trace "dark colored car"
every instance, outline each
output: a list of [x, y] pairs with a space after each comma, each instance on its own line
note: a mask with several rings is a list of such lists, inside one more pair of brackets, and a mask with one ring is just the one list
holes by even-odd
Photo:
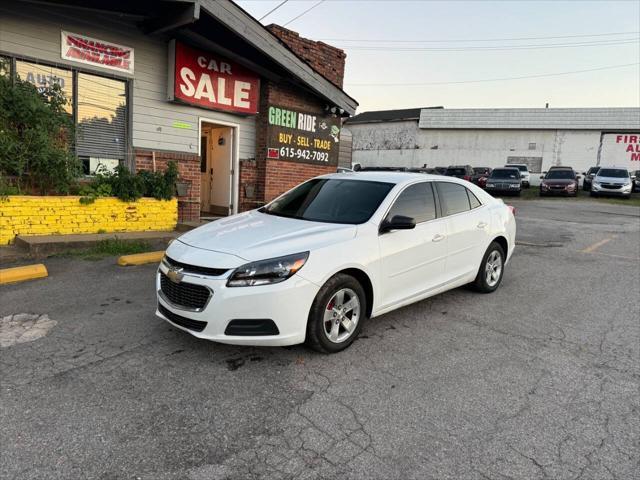
[[488, 167], [474, 167], [473, 170], [474, 173], [471, 179], [472, 182], [482, 188], [485, 188], [487, 178], [488, 178], [491, 173], [492, 169]]
[[470, 181], [474, 173], [473, 168], [469, 165], [463, 165], [459, 166], [451, 166], [447, 167], [445, 174], [446, 176], [450, 176]]
[[408, 172], [420, 173], [431, 174], [437, 174], [437, 173], [434, 168], [422, 167], [415, 167], [407, 169]]
[[381, 166], [377, 167], [362, 167], [358, 170], [357, 171], [367, 172], [378, 171], [407, 171], [407, 167], [402, 167], [384, 166]]
[[592, 180], [597, 173], [600, 168], [599, 166], [595, 166], [590, 168], [587, 172], [583, 172], [583, 190], [586, 191], [590, 191], [591, 189]]
[[573, 169], [567, 168], [554, 168], [556, 169], [551, 169], [543, 176], [541, 176], [542, 180], [540, 186], [540, 196], [554, 195], [577, 196], [578, 190], [578, 182], [579, 178]]
[[447, 174], [446, 173], [447, 169], [446, 167], [439, 167], [437, 166], [433, 168], [436, 172], [436, 174], [443, 175]]
[[640, 192], [640, 170], [636, 170], [631, 173], [634, 187], [633, 186], [633, 191], [638, 192]]
[[507, 194], [520, 196], [522, 187], [521, 175], [519, 169], [514, 167], [507, 167], [503, 168], [497, 168], [493, 169], [486, 182], [485, 190], [491, 194]]

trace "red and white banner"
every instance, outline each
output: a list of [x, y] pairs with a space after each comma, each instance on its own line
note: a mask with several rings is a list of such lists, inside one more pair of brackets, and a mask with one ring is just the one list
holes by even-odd
[[175, 67], [169, 71], [169, 98], [208, 109], [250, 114], [258, 113], [258, 106], [260, 83], [259, 76], [247, 69], [218, 55], [191, 47], [180, 42], [172, 41], [170, 45], [169, 60]]
[[124, 46], [69, 32], [61, 31], [61, 58], [77, 62], [130, 74], [134, 74], [134, 49], [130, 47]]

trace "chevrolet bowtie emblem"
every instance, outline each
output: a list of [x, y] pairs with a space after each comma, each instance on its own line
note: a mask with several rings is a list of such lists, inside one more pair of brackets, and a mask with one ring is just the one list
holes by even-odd
[[182, 272], [184, 270], [181, 268], [171, 267], [167, 272], [167, 277], [174, 283], [179, 283], [182, 281], [183, 277], [184, 276]]

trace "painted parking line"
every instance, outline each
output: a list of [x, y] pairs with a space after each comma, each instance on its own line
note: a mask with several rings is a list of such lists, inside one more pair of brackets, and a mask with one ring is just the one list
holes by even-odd
[[593, 253], [599, 248], [613, 240], [617, 236], [612, 236], [599, 241], [581, 250], [580, 251], [580, 252], [585, 253]]

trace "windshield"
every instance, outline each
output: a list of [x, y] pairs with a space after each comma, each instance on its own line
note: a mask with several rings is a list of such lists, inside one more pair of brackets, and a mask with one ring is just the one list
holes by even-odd
[[555, 169], [557, 170], [552, 170], [548, 172], [545, 178], [548, 179], [575, 179], [575, 175], [573, 171], [572, 170], [564, 169]]
[[490, 168], [480, 167], [475, 167], [477, 168], [473, 168], [473, 170], [475, 174], [483, 174], [488, 173], [489, 169]]
[[598, 172], [598, 177], [602, 177], [623, 178], [627, 178], [629, 175], [627, 171], [623, 169], [613, 169], [601, 168]]
[[319, 222], [350, 224], [360, 224], [368, 221], [395, 184], [373, 181], [346, 180], [340, 179], [313, 179], [295, 188], [270, 204], [258, 210], [263, 213], [286, 217]]
[[491, 174], [490, 178], [495, 179], [519, 179], [520, 175], [518, 171], [514, 168], [510, 168], [508, 169], [494, 169]]
[[516, 168], [520, 171], [523, 172], [527, 172], [528, 170], [527, 166], [525, 165], [509, 165], [510, 168]]
[[587, 173], [588, 175], [597, 173], [599, 171], [600, 167], [591, 167]]
[[449, 175], [466, 175], [466, 169], [464, 168], [448, 168], [445, 172]]

